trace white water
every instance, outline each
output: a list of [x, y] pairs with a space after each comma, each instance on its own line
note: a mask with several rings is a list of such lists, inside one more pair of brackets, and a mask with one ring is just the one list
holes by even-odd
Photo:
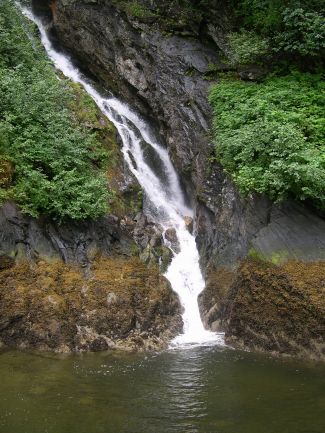
[[[184, 325], [184, 333], [175, 338], [172, 342], [173, 347], [183, 346], [185, 344], [223, 344], [223, 334], [216, 334], [204, 329], [200, 316], [197, 300], [198, 295], [204, 288], [204, 282], [199, 265], [199, 256], [194, 237], [187, 229], [184, 220], [185, 216], [193, 217], [193, 210], [186, 205], [181, 187], [176, 173], [171, 163], [167, 150], [159, 145], [152, 134], [147, 124], [124, 104], [112, 97], [106, 98], [99, 94], [96, 90], [82, 75], [67, 56], [55, 50], [47, 35], [46, 30], [40, 20], [33, 15], [31, 11], [23, 8], [23, 13], [38, 26], [43, 44], [49, 57], [53, 62], [56, 68], [73, 81], [81, 84], [96, 103], [100, 109], [116, 127], [122, 139], [123, 145], [122, 151], [130, 169], [137, 179], [145, 192], [149, 204], [147, 211], [156, 223], [160, 224], [165, 231], [169, 228], [175, 229], [179, 243], [180, 253], [175, 253], [171, 263], [165, 275], [170, 282], [174, 291], [178, 294], [184, 309], [183, 317]], [[164, 176], [159, 177], [147, 163], [143, 149], [144, 142], [154, 150]]]

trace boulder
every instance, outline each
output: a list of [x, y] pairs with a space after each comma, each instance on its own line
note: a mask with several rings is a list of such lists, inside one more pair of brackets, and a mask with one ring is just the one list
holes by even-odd
[[176, 253], [180, 252], [180, 247], [179, 242], [177, 236], [176, 230], [173, 228], [169, 228], [165, 231], [164, 236], [165, 238], [168, 242], [173, 251]]
[[221, 319], [221, 324], [226, 333], [226, 342], [238, 348], [253, 350], [316, 360], [325, 361], [325, 262], [304, 263], [297, 261], [292, 261], [282, 265], [276, 265], [257, 260], [249, 260], [242, 263], [230, 289], [228, 298], [222, 306]]
[[177, 295], [173, 292], [167, 280], [160, 275], [158, 267], [147, 268], [138, 258], [125, 258], [116, 256], [108, 258], [100, 258], [93, 262], [87, 278], [79, 267], [65, 265], [60, 261], [49, 263], [42, 261], [35, 263], [24, 262], [0, 271], [0, 345], [18, 348], [63, 352], [95, 351], [112, 349], [133, 350], [154, 350], [166, 348], [170, 340], [182, 330], [181, 308]]
[[193, 224], [194, 222], [192, 217], [186, 216], [185, 215], [184, 220], [185, 224], [188, 231], [192, 234], [193, 232]]

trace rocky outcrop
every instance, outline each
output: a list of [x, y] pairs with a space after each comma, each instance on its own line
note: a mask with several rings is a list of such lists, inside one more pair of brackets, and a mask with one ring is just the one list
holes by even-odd
[[260, 260], [248, 260], [241, 265], [235, 277], [232, 278], [230, 291], [224, 300], [221, 324], [226, 333], [226, 341], [235, 347], [311, 359], [325, 361], [325, 262], [304, 263], [297, 261], [291, 261], [283, 265], [271, 265]]
[[55, 4], [55, 11], [53, 16], [55, 33], [61, 45], [68, 49], [83, 68], [97, 78], [103, 84], [145, 115], [159, 131], [163, 141], [170, 149], [172, 158], [179, 171], [195, 184], [200, 184], [202, 176], [206, 169], [206, 158], [211, 152], [208, 138], [210, 109], [206, 96], [210, 83], [202, 77], [209, 69], [209, 65], [218, 62], [218, 55], [216, 50], [196, 40], [173, 35], [166, 37], [151, 21], [141, 20], [109, 1], [83, 2], [57, 0]]
[[21, 214], [15, 203], [7, 202], [0, 210], [0, 222], [1, 226], [0, 239], [0, 251], [2, 255], [10, 257], [20, 262], [26, 260], [36, 261], [41, 260], [56, 260], [60, 259], [64, 262], [75, 263], [87, 267], [92, 259], [99, 252], [106, 254], [118, 253], [127, 255], [131, 255], [132, 246], [134, 242], [130, 233], [121, 226], [121, 221], [112, 215], [93, 221], [72, 222], [59, 225], [49, 220], [43, 219], [38, 220]]
[[295, 202], [273, 203], [265, 197], [254, 196], [246, 199], [240, 196], [234, 188], [230, 188], [227, 184], [219, 184], [215, 178], [213, 184], [209, 182], [209, 195], [206, 195], [207, 205], [198, 207], [197, 218], [197, 227], [198, 233], [197, 240], [202, 256], [202, 262], [209, 267], [215, 268], [222, 267], [234, 268], [249, 253], [259, 256], [271, 261], [282, 262], [290, 259], [308, 261], [321, 260], [325, 259], [325, 220], [304, 206]]
[[166, 266], [166, 255], [161, 244], [161, 231], [140, 214], [134, 219], [109, 215], [96, 221], [71, 222], [60, 225], [44, 219], [36, 219], [22, 215], [15, 204], [8, 202], [0, 209], [0, 222], [2, 229], [0, 233], [0, 344], [12, 347], [62, 351], [105, 350], [109, 349], [142, 350], [161, 349], [182, 330], [181, 308], [178, 298], [159, 270], [157, 263], [162, 256], [162, 266]]
[[[208, 243], [203, 224], [209, 224], [213, 227], [213, 213], [201, 215], [199, 229], [203, 231], [203, 238], [205, 242], [201, 246], [208, 264], [206, 275], [206, 287], [199, 299], [203, 320], [206, 326], [214, 331], [226, 331], [226, 341], [236, 347], [321, 360], [325, 360], [324, 300], [325, 282], [325, 222], [304, 207], [295, 203], [269, 204], [269, 208], [268, 217], [264, 222], [255, 217], [248, 220], [252, 223], [240, 225], [235, 212], [231, 212], [225, 216], [234, 220], [234, 227], [238, 228], [234, 233], [234, 238], [228, 244], [222, 230], [222, 225], [214, 227], [215, 233]], [[254, 207], [242, 207], [241, 223], [245, 222], [246, 217], [254, 214]], [[215, 238], [220, 238], [223, 249], [214, 249]], [[268, 205], [263, 199], [256, 203], [256, 208]], [[232, 202], [235, 207], [242, 202], [237, 200]], [[217, 214], [216, 219], [223, 217]]]
[[221, 329], [225, 331], [225, 338], [227, 343], [234, 347], [247, 350], [251, 350], [323, 361], [325, 360], [325, 343], [324, 339], [325, 331], [325, 262], [306, 263], [299, 261], [290, 261], [284, 264], [274, 264], [256, 258], [244, 260], [237, 270], [231, 270], [224, 268], [219, 268], [217, 272], [209, 272], [205, 291], [201, 294], [199, 299], [206, 326], [216, 331]]
[[[304, 251], [303, 244], [313, 245], [313, 239], [320, 238], [324, 244], [323, 221], [305, 208], [294, 204], [274, 205], [264, 197], [254, 196], [243, 198], [223, 171], [221, 166], [208, 164], [207, 159], [213, 148], [209, 138], [211, 111], [206, 97], [210, 83], [205, 76], [211, 64], [223, 65], [220, 61], [220, 50], [226, 51], [222, 39], [231, 25], [221, 1], [210, 1], [206, 7], [200, 6], [202, 12], [200, 32], [187, 22], [187, 30], [191, 31], [191, 39], [175, 31], [166, 32], [166, 23], [150, 17], [150, 3], [142, 2], [148, 9], [148, 13], [136, 14], [122, 4], [103, 0], [92, 1], [56, 0], [53, 25], [57, 39], [80, 63], [82, 67], [144, 114], [160, 132], [183, 179], [190, 181], [197, 204], [196, 225], [198, 229], [198, 240], [204, 268], [210, 263], [221, 265], [233, 265], [246, 255], [251, 247], [263, 250], [271, 236], [273, 240], [268, 249], [277, 250], [290, 241], [289, 249]], [[282, 235], [292, 226], [291, 232], [301, 233], [299, 242], [297, 234], [290, 240]], [[309, 219], [313, 228], [307, 230], [306, 224]], [[163, 2], [162, 8], [168, 9], [169, 2]], [[313, 254], [315, 259], [320, 257], [315, 249]], [[277, 225], [281, 218], [282, 229]], [[212, 32], [212, 22], [216, 24]], [[204, 40], [203, 34], [210, 38]], [[192, 24], [196, 18], [191, 17]]]
[[0, 345], [12, 347], [62, 352], [81, 351], [95, 351], [112, 349], [129, 350], [156, 350], [166, 347], [171, 338], [178, 334], [183, 327], [177, 295], [173, 293], [166, 279], [160, 275], [157, 267], [149, 268], [136, 258], [126, 258], [114, 256], [109, 258], [99, 258], [93, 261], [87, 276], [78, 267], [63, 265], [61, 261], [31, 263], [25, 262], [16, 265], [10, 264], [0, 272]]
[[[126, 7], [120, 6], [129, 2], [113, 2], [106, 0], [81, 1], [69, 0], [52, 1], [52, 30], [59, 43], [67, 49], [84, 69], [108, 88], [127, 101], [151, 121], [170, 150], [171, 156], [185, 184], [190, 190], [196, 204], [196, 215], [194, 226], [201, 255], [201, 263], [207, 278], [207, 288], [200, 298], [204, 323], [215, 330], [226, 329], [228, 339], [241, 346], [318, 357], [321, 351], [319, 320], [316, 337], [308, 327], [316, 324], [305, 315], [308, 329], [300, 339], [299, 323], [301, 319], [297, 308], [286, 311], [292, 325], [291, 331], [287, 322], [279, 320], [285, 335], [280, 338], [280, 328], [275, 326], [277, 319], [284, 314], [276, 300], [275, 291], [291, 300], [292, 308], [300, 294], [296, 295], [297, 282], [289, 271], [282, 271], [283, 263], [292, 260], [311, 263], [325, 258], [325, 224], [323, 219], [305, 207], [291, 202], [276, 204], [261, 196], [242, 197], [219, 165], [206, 162], [212, 151], [209, 134], [211, 112], [207, 100], [209, 65], [214, 64], [223, 69], [218, 53], [226, 50], [225, 32], [229, 26], [221, 2], [214, 1], [210, 20], [206, 15], [195, 25], [189, 25], [178, 32], [171, 31], [148, 13], [138, 17]], [[279, 281], [281, 272], [288, 272], [280, 285], [277, 281], [277, 289], [267, 288], [270, 298], [267, 306], [275, 319], [268, 323], [266, 315], [254, 318], [264, 308], [265, 300], [262, 293], [267, 284], [267, 278], [259, 285], [260, 291], [255, 297], [256, 268], [240, 266], [248, 255], [263, 262], [269, 279]], [[301, 273], [300, 278], [304, 285], [299, 288], [301, 297], [308, 286], [308, 274]], [[244, 314], [252, 292], [256, 303], [249, 316]], [[274, 339], [266, 330], [269, 324], [274, 327]], [[152, 251], [145, 251], [145, 260], [152, 261]], [[304, 310], [306, 304], [302, 302], [298, 305]], [[310, 336], [312, 342], [309, 346], [306, 342]], [[45, 2], [34, 1], [35, 6]], [[317, 321], [321, 317], [317, 309]], [[241, 298], [246, 302], [236, 302]]]
[[[29, 347], [47, 350], [69, 351], [74, 350], [104, 350], [108, 348], [131, 348], [146, 349], [163, 347], [181, 326], [178, 300], [165, 279], [159, 279], [157, 266], [158, 261], [165, 270], [172, 253], [162, 245], [162, 229], [147, 219], [142, 211], [142, 192], [137, 181], [124, 162], [116, 130], [90, 99], [83, 104], [84, 92], [80, 86], [69, 84], [75, 97], [72, 113], [74, 118], [94, 134], [109, 153], [106, 171], [108, 186], [112, 192], [109, 205], [110, 214], [96, 220], [66, 220], [60, 223], [43, 215], [37, 218], [22, 214], [17, 204], [7, 201], [0, 209], [0, 278], [2, 282], [0, 298], [0, 339], [4, 344], [14, 347]], [[89, 281], [96, 281], [103, 297], [109, 288], [114, 299], [120, 295], [120, 301], [113, 303], [109, 309], [103, 310], [101, 296], [95, 297], [95, 290]], [[4, 160], [0, 162], [2, 173], [0, 183], [5, 189], [14, 179], [11, 164]], [[111, 278], [124, 267], [123, 282]], [[90, 283], [91, 301], [83, 292]], [[105, 274], [105, 280], [93, 275]], [[143, 290], [137, 289], [143, 279]], [[69, 308], [59, 308], [67, 304]]]
[[46, 218], [36, 219], [22, 214], [16, 204], [7, 201], [0, 209], [0, 223], [2, 228], [0, 232], [0, 256], [20, 262], [27, 260], [35, 262], [39, 260], [61, 260], [65, 263], [72, 263], [87, 269], [96, 255], [100, 254], [105, 256], [118, 255], [129, 257], [141, 255], [142, 251], [150, 251], [152, 259], [149, 264], [154, 264], [158, 263], [162, 246], [162, 232], [160, 228], [147, 220], [145, 216], [140, 212], [132, 218], [128, 216], [119, 217], [111, 214], [96, 220], [76, 221], [65, 222], [64, 224], [58, 224]]

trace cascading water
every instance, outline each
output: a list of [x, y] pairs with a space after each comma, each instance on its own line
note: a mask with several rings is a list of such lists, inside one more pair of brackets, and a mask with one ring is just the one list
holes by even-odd
[[[187, 229], [184, 218], [188, 216], [193, 218], [193, 211], [186, 205], [181, 187], [176, 173], [166, 150], [158, 144], [146, 123], [124, 104], [112, 97], [103, 97], [82, 75], [67, 56], [56, 50], [47, 36], [46, 30], [40, 19], [34, 16], [30, 10], [22, 8], [23, 13], [38, 26], [41, 35], [41, 39], [49, 57], [53, 62], [56, 68], [73, 81], [81, 84], [102, 111], [116, 127], [122, 139], [123, 145], [122, 151], [130, 169], [137, 179], [145, 192], [147, 202], [146, 211], [153, 220], [162, 226], [165, 234], [167, 229], [174, 229], [178, 240], [179, 248], [177, 252], [173, 251], [174, 256], [165, 276], [169, 280], [174, 291], [178, 294], [184, 309], [183, 317], [184, 325], [184, 333], [175, 338], [172, 342], [172, 346], [178, 346], [186, 344], [223, 344], [223, 335], [210, 332], [204, 329], [200, 316], [197, 300], [198, 295], [204, 288], [204, 282], [199, 265], [199, 256], [194, 237]], [[150, 147], [158, 166], [156, 170], [149, 165], [144, 149], [145, 145]], [[166, 244], [170, 246], [166, 239]]]

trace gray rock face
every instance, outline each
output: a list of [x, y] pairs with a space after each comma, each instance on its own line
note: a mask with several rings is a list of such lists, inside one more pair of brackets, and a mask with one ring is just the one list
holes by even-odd
[[[197, 241], [201, 255], [201, 263], [207, 277], [207, 288], [200, 298], [204, 324], [217, 330], [226, 322], [228, 337], [241, 338], [242, 347], [251, 347], [246, 342], [252, 338], [252, 333], [245, 333], [245, 323], [236, 317], [244, 317], [240, 302], [235, 317], [231, 319], [231, 299], [236, 299], [248, 290], [243, 286], [238, 264], [248, 255], [261, 258], [266, 262], [281, 263], [293, 259], [305, 262], [325, 259], [325, 221], [305, 207], [291, 202], [276, 204], [264, 197], [254, 195], [242, 198], [220, 166], [208, 164], [208, 156], [213, 152], [213, 146], [209, 139], [211, 113], [207, 98], [209, 83], [203, 78], [210, 64], [218, 64], [221, 71], [224, 66], [218, 59], [218, 49], [227, 52], [225, 29], [229, 23], [217, 21], [222, 14], [222, 4], [216, 0], [211, 19], [207, 20], [204, 32], [215, 45], [204, 44], [197, 39], [163, 34], [158, 27], [144, 22], [121, 11], [108, 0], [89, 1], [57, 0], [53, 3], [53, 30], [60, 44], [69, 51], [84, 70], [92, 75], [103, 85], [127, 102], [149, 120], [160, 135], [162, 143], [168, 146], [173, 161], [196, 205], [195, 229], [197, 233]], [[137, 245], [142, 249], [145, 262], [150, 263], [154, 256], [151, 246], [159, 244], [160, 235], [150, 227], [143, 233], [140, 217], [135, 235]], [[42, 235], [28, 223], [24, 233], [32, 231], [35, 238], [46, 249], [55, 244], [54, 253], [70, 253], [64, 230], [58, 238], [49, 236], [43, 241]], [[263, 285], [252, 320], [264, 309]], [[95, 243], [112, 247], [112, 238], [107, 241], [95, 234]], [[78, 255], [87, 249], [87, 242], [76, 242]], [[293, 311], [291, 322], [297, 330], [300, 316]], [[276, 305], [271, 301], [270, 312], [274, 308], [274, 324], [278, 321]], [[254, 330], [257, 341], [259, 331], [267, 323], [267, 319]], [[242, 79], [256, 79], [249, 73], [244, 72]], [[271, 337], [267, 335], [265, 347], [269, 350]], [[16, 246], [17, 251], [27, 243], [18, 241]], [[248, 269], [248, 280], [255, 273], [254, 269]], [[289, 335], [293, 345], [297, 343], [294, 335]], [[284, 293], [286, 288], [279, 284], [279, 290]], [[64, 239], [63, 246], [54, 241]], [[222, 306], [228, 302], [230, 306], [228, 310]], [[232, 297], [229, 302], [229, 289]]]
[[211, 151], [207, 136], [209, 128], [210, 109], [206, 96], [210, 83], [202, 78], [202, 74], [208, 70], [209, 64], [218, 62], [217, 51], [193, 39], [187, 39], [176, 36], [165, 36], [152, 26], [136, 21], [117, 9], [108, 1], [101, 1], [94, 4], [57, 0], [54, 17], [54, 26], [59, 42], [74, 55], [83, 67], [98, 78], [101, 82], [152, 121], [157, 128], [171, 152], [171, 156], [179, 171], [192, 179], [194, 184], [199, 184], [206, 167], [206, 157]]
[[97, 254], [108, 256], [112, 255], [129, 256], [138, 255], [142, 252], [150, 255], [150, 260], [143, 260], [149, 264], [155, 264], [159, 262], [161, 256], [162, 234], [161, 228], [149, 222], [143, 214], [139, 213], [134, 220], [127, 216], [120, 218], [113, 215], [108, 215], [99, 219], [74, 222], [73, 221], [60, 225], [45, 219], [35, 219], [22, 214], [14, 203], [8, 201], [0, 209], [0, 223], [1, 227], [0, 236], [0, 268], [7, 268], [11, 261], [38, 260], [52, 260], [60, 259], [67, 263], [74, 263], [87, 268]]
[[[290, 204], [274, 205], [264, 197], [253, 196], [243, 199], [221, 168], [215, 165], [211, 173], [206, 172], [209, 165], [207, 158], [213, 147], [208, 137], [211, 120], [211, 113], [207, 98], [209, 83], [201, 74], [208, 70], [209, 64], [220, 64], [217, 53], [226, 50], [225, 28], [231, 24], [225, 19], [214, 20], [217, 26], [208, 21], [205, 31], [216, 44], [212, 48], [198, 40], [175, 36], [166, 36], [155, 26], [141, 22], [114, 7], [111, 2], [103, 0], [91, 3], [57, 0], [54, 16], [54, 26], [59, 42], [78, 59], [82, 66], [137, 109], [155, 125], [169, 149], [173, 160], [185, 184], [191, 184], [197, 204], [196, 223], [198, 234], [197, 240], [201, 253], [202, 267], [235, 266], [251, 249], [268, 256], [289, 249], [288, 257], [307, 259], [323, 258], [323, 247], [325, 240], [324, 222], [303, 207]], [[214, 17], [224, 15], [222, 5], [217, 2], [211, 10]], [[304, 245], [309, 245], [308, 252]]]
[[202, 264], [216, 269], [222, 267], [233, 269], [249, 253], [264, 259], [279, 262], [290, 260], [312, 261], [325, 259], [325, 221], [311, 210], [301, 204], [290, 201], [279, 203], [273, 203], [265, 197], [254, 195], [244, 198], [240, 196], [234, 187], [227, 179], [223, 180], [215, 174], [206, 181], [202, 194], [204, 203], [199, 203], [197, 210], [197, 240], [201, 254]]
[[33, 260], [44, 259], [61, 259], [65, 262], [74, 262], [86, 266], [98, 251], [108, 255], [114, 253], [129, 255], [133, 243], [132, 235], [121, 226], [119, 219], [111, 215], [94, 221], [72, 222], [60, 225], [44, 220], [36, 220], [30, 217], [22, 215], [15, 204], [8, 202], [0, 209], [0, 254], [20, 260], [29, 259]]

